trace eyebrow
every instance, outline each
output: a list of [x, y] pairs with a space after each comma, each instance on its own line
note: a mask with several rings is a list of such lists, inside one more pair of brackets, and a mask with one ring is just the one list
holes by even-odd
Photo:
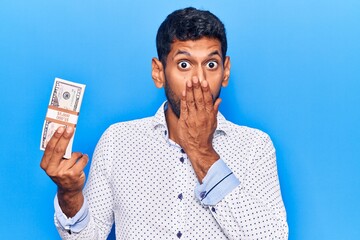
[[175, 58], [175, 56], [185, 54], [183, 55], [191, 56], [191, 54], [189, 52], [181, 50], [178, 50], [174, 56]]
[[212, 52], [208, 55], [210, 57], [216, 55], [220, 56], [221, 58], [221, 56], [218, 50], [216, 50]]
[[[183, 55], [191, 56], [191, 54], [189, 52], [181, 50], [178, 50], [174, 56], [174, 57], [178, 55], [185, 54]], [[221, 56], [218, 50], [216, 50], [214, 51], [209, 54], [208, 53], [208, 57], [213, 57], [211, 56], [217, 55], [221, 57]]]

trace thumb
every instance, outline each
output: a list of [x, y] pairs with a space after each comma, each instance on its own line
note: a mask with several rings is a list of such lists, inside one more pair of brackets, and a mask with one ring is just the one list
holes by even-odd
[[219, 109], [219, 106], [222, 101], [222, 99], [221, 98], [217, 98], [214, 104], [214, 110], [215, 114], [217, 114]]

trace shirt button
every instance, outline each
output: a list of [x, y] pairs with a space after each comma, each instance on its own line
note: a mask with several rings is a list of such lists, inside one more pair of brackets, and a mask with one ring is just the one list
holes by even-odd
[[178, 196], [178, 197], [181, 201], [183, 198], [183, 196], [181, 192]]
[[182, 163], [184, 163], [184, 157], [180, 157], [181, 164]]
[[180, 152], [184, 154], [185, 152], [183, 149], [179, 150], [182, 151]]
[[177, 237], [180, 238], [181, 238], [182, 234], [180, 231], [177, 233]]
[[200, 194], [200, 196], [202, 199], [205, 198], [206, 194], [206, 191], [202, 191]]
[[167, 135], [167, 130], [165, 130], [164, 133], [164, 135]]
[[216, 213], [216, 210], [213, 206], [211, 209], [212, 212]]

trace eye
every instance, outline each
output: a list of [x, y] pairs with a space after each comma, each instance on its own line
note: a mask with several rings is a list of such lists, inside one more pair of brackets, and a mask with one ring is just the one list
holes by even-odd
[[210, 69], [216, 69], [218, 65], [219, 64], [215, 61], [210, 61], [207, 63], [207, 67]]
[[187, 61], [182, 61], [178, 63], [178, 67], [181, 69], [187, 69], [191, 66], [190, 65]]

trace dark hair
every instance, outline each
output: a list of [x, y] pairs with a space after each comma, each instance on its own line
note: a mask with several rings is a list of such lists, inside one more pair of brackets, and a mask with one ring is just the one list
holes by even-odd
[[216, 39], [220, 41], [223, 60], [225, 60], [227, 45], [226, 33], [224, 25], [215, 15], [208, 11], [200, 10], [189, 6], [188, 8], [177, 10], [167, 16], [167, 18], [163, 21], [158, 30], [156, 38], [156, 44], [158, 56], [165, 68], [167, 56], [171, 50], [171, 44], [176, 40], [184, 41], [191, 40], [197, 40], [203, 37], [206, 37]]

